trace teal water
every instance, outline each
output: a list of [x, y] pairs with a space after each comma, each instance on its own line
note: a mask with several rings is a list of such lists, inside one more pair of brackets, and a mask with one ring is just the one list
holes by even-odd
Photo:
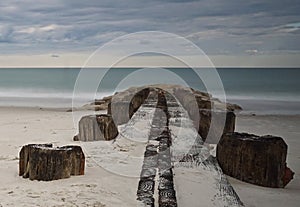
[[[300, 114], [300, 69], [276, 68], [219, 68], [217, 70], [225, 89], [227, 100], [242, 105], [246, 113], [262, 113], [271, 114], [275, 113], [288, 114]], [[24, 106], [57, 107], [70, 107], [72, 103], [73, 90], [79, 73], [80, 73], [80, 68], [3, 68], [0, 71], [0, 105], [5, 106]], [[114, 93], [117, 89], [119, 84], [123, 83], [121, 88], [137, 85], [148, 84], [148, 80], [155, 80], [155, 83], [177, 83], [168, 74], [153, 72], [149, 69], [149, 73], [136, 74], [139, 69], [121, 68], [115, 68], [109, 70], [100, 83], [98, 89], [97, 97], [99, 98]], [[169, 68], [168, 72], [175, 74], [183, 80], [191, 87], [201, 90], [206, 90], [203, 83], [193, 70], [185, 68]], [[83, 101], [92, 100], [94, 96], [93, 91], [83, 90], [81, 96]], [[91, 76], [97, 70], [102, 69], [84, 69], [90, 70]], [[132, 78], [128, 78], [132, 73], [136, 75]], [[90, 84], [87, 79], [86, 86]], [[201, 70], [211, 70], [209, 69], [198, 69]], [[218, 86], [215, 87], [217, 92]]]

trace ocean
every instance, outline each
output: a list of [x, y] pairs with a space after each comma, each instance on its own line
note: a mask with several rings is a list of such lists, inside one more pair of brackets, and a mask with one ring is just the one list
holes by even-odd
[[[300, 69], [294, 68], [218, 68], [217, 71], [223, 84], [227, 101], [241, 105], [244, 109], [242, 113], [251, 114], [300, 114]], [[2, 68], [0, 71], [0, 106], [23, 106], [46, 107], [71, 107], [74, 87], [77, 78], [80, 73], [81, 68]], [[97, 91], [96, 98], [100, 98], [112, 94], [117, 91], [132, 86], [153, 83], [177, 83], [177, 78], [172, 78], [166, 73], [157, 73], [158, 69], [147, 69], [149, 73], [138, 73], [139, 68], [114, 68], [109, 70], [100, 83]], [[186, 68], [168, 68], [167, 71], [181, 78], [189, 86], [201, 90], [206, 90], [205, 86], [193, 70]], [[83, 104], [94, 99], [94, 92], [87, 89], [81, 91], [82, 103]], [[89, 70], [91, 74], [97, 70], [101, 71], [102, 69], [89, 68], [83, 70]], [[87, 79], [86, 86], [90, 84]], [[200, 70], [212, 70], [210, 69], [197, 69]], [[215, 90], [218, 91], [217, 85]]]

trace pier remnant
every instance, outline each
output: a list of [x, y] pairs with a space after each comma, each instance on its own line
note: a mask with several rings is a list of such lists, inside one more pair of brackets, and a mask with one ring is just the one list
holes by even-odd
[[76, 138], [76, 141], [97, 141], [101, 140], [108, 141], [114, 139], [118, 134], [118, 130], [111, 116], [111, 115], [102, 114], [100, 115], [90, 115], [82, 117], [80, 121], [79, 122], [79, 133]]
[[272, 135], [260, 136], [244, 133], [229, 133], [223, 135], [217, 146], [217, 158], [220, 165], [225, 174], [246, 182], [266, 187], [281, 188], [285, 187], [293, 177], [293, 173], [286, 165], [287, 149], [287, 145], [281, 137], [271, 136]]
[[19, 154], [20, 158], [19, 163], [19, 176], [23, 176], [23, 178], [28, 178], [31, 180], [37, 180], [48, 181], [66, 178], [68, 178], [72, 175], [84, 175], [85, 157], [83, 152], [80, 146], [71, 146], [55, 147], [51, 144], [30, 144], [22, 147], [22, 148]]

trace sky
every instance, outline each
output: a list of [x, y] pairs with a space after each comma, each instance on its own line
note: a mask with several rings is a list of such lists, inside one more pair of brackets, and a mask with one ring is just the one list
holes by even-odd
[[[143, 0], [53, 0], [49, 1], [41, 0], [0, 0], [0, 66], [30, 65], [53, 66], [51, 65], [70, 66], [81, 65], [89, 55], [102, 45], [120, 36], [143, 31], [160, 31], [175, 34], [185, 38], [192, 42], [204, 51], [218, 65], [229, 66], [233, 65], [246, 66], [300, 66], [300, 0], [251, 0], [247, 1], [235, 0]], [[141, 57], [141, 63], [144, 59], [150, 57]]]

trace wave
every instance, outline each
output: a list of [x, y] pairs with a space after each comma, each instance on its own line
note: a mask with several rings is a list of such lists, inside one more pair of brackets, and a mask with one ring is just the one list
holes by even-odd
[[[0, 89], [0, 97], [11, 98], [59, 98], [72, 99], [73, 97], [73, 91], [60, 91], [44, 89], [2, 89], [4, 88]], [[82, 92], [76, 96], [80, 96], [84, 99], [97, 97], [95, 98], [101, 98], [105, 96], [111, 95], [113, 93], [106, 91], [108, 92], [100, 92], [94, 93]]]
[[[75, 99], [73, 99], [74, 95], [72, 90], [66, 91], [61, 91], [50, 89], [12, 89], [0, 88], [0, 106], [24, 106], [47, 107], [57, 108], [64, 107], [72, 107], [72, 104], [77, 107], [90, 102], [95, 99], [99, 99], [113, 94], [115, 92], [107, 91], [97, 92], [96, 94], [87, 92], [83, 92], [76, 94]], [[268, 94], [264, 95], [260, 94], [226, 94], [226, 98], [227, 102], [234, 103], [241, 105], [244, 110], [240, 113], [247, 114], [300, 114], [300, 97], [294, 94], [282, 94], [272, 95]], [[218, 95], [216, 95], [217, 99]]]
[[0, 88], [0, 106], [23, 106], [30, 107], [28, 106], [41, 107], [49, 107], [53, 108], [62, 107], [72, 107], [72, 103], [76, 106], [80, 106], [89, 102], [95, 99], [99, 99], [112, 94], [112, 92], [107, 92], [109, 91], [93, 93], [83, 92], [79, 93], [74, 96], [73, 91], [61, 91], [42, 89], [6, 89]]
[[241, 113], [242, 114], [248, 114], [269, 115], [276, 114], [281, 115], [300, 115], [300, 101], [296, 99], [289, 100], [289, 99], [280, 100], [268, 99], [228, 99], [228, 102], [235, 103], [239, 105], [244, 109]]

